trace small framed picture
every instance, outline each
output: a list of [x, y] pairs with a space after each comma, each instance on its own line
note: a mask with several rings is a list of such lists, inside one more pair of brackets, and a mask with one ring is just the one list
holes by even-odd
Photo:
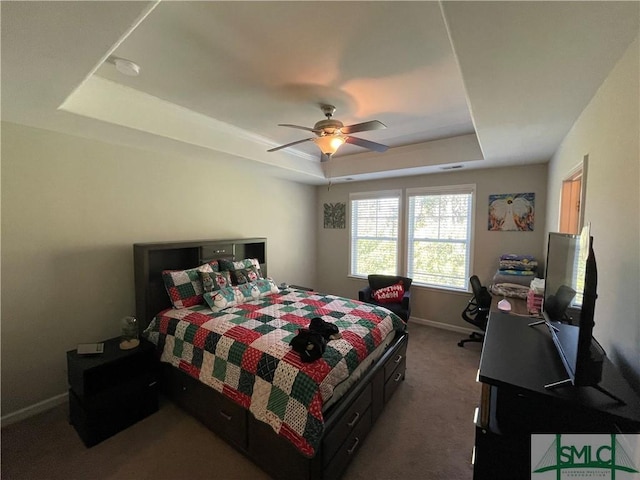
[[342, 229], [346, 228], [346, 203], [340, 202], [335, 203], [324, 203], [324, 228], [337, 229]]

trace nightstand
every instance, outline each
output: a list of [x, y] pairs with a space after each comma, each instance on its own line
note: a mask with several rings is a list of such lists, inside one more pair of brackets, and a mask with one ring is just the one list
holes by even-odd
[[67, 360], [69, 391], [70, 422], [75, 428], [86, 446], [90, 447], [115, 434], [158, 410], [158, 398], [155, 347], [149, 342], [142, 340], [139, 346], [130, 350], [119, 349], [120, 337], [104, 341], [104, 353], [96, 355], [79, 355], [76, 350], [67, 351]]
[[314, 291], [314, 289], [309, 287], [297, 285], [289, 285], [289, 287], [295, 289], [303, 291]]

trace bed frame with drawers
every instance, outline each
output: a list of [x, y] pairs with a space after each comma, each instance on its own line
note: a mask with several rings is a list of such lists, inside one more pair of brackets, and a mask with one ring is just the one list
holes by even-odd
[[[270, 426], [256, 420], [250, 412], [209, 387], [170, 365], [160, 363], [161, 390], [171, 399], [276, 479], [307, 480], [327, 480], [340, 478], [351, 460], [357, 453], [368, 433], [405, 376], [408, 335], [406, 331], [396, 333], [396, 337], [383, 354], [345, 395], [325, 413], [325, 430], [320, 448], [313, 458], [306, 458], [292, 445], [273, 431]], [[162, 270], [190, 268], [214, 259], [225, 258], [229, 259], [258, 258], [263, 272], [267, 270], [265, 238], [134, 244], [134, 261], [136, 296], [136, 312], [141, 328], [145, 328], [156, 314], [171, 306], [161, 276]]]

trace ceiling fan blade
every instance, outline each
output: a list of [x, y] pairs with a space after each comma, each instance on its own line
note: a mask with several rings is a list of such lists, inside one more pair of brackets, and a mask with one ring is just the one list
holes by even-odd
[[267, 150], [268, 152], [272, 152], [299, 144], [305, 142], [313, 140], [313, 138], [305, 138], [307, 139], [300, 140], [283, 145]]
[[299, 129], [312, 132], [317, 132], [313, 128], [301, 126], [290, 124], [278, 124], [278, 126], [282, 126], [286, 127]]
[[383, 129], [387, 128], [385, 124], [377, 120], [373, 120], [371, 121], [365, 122], [344, 127], [340, 129], [343, 134], [348, 134], [366, 131]]
[[355, 137], [350, 136], [346, 138], [346, 143], [355, 145], [375, 151], [381, 153], [387, 151], [389, 147], [385, 145], [367, 140]]

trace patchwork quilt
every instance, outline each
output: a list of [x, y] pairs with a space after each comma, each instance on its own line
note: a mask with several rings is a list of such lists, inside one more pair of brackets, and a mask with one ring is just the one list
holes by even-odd
[[[257, 419], [270, 425], [276, 433], [288, 440], [306, 457], [314, 456], [323, 433], [324, 425], [322, 409], [324, 402], [331, 398], [334, 388], [348, 377], [360, 363], [394, 330], [403, 330], [405, 325], [402, 319], [386, 309], [346, 298], [291, 289], [214, 312], [205, 304], [186, 308], [165, 310], [156, 317], [144, 333], [145, 337], [157, 345], [161, 361], [169, 363], [211, 387], [250, 411]], [[288, 344], [300, 328], [306, 328], [314, 316], [337, 325], [343, 338], [329, 341], [323, 357], [311, 363], [303, 363], [297, 353]]]

